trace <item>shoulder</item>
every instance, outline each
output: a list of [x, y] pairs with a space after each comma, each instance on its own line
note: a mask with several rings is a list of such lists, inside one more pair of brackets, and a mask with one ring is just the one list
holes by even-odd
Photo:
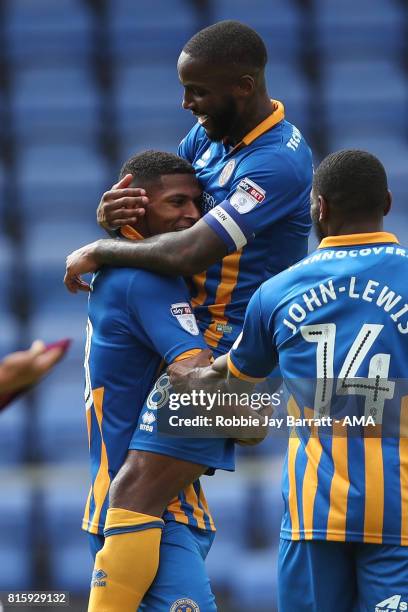
[[187, 158], [191, 161], [193, 161], [195, 154], [209, 143], [209, 142], [204, 129], [197, 123], [196, 123], [184, 138], [181, 142], [179, 146], [179, 154]]

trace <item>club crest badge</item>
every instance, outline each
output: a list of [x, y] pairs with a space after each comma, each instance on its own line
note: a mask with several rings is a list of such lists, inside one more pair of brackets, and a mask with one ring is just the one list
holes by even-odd
[[219, 177], [219, 186], [224, 186], [229, 180], [235, 168], [236, 163], [236, 159], [232, 159], [225, 165]]

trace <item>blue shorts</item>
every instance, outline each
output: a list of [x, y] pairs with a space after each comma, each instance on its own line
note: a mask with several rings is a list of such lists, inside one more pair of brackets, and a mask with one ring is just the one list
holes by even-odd
[[408, 547], [402, 546], [324, 541], [294, 541], [281, 539], [279, 548], [278, 569], [278, 612], [381, 612], [387, 610], [403, 611], [408, 609]]
[[[165, 522], [160, 547], [160, 560], [158, 572], [140, 607], [138, 612], [175, 612], [198, 609], [204, 612], [216, 612], [217, 608], [205, 567], [205, 559], [211, 547], [216, 532], [207, 531], [172, 521]], [[104, 537], [100, 535], [88, 534], [93, 558], [103, 545]]]
[[161, 409], [161, 415], [170, 414], [168, 397], [173, 392], [168, 377], [165, 372], [158, 378], [141, 411], [138, 423], [129, 446], [129, 450], [141, 450], [174, 457], [186, 461], [206, 466], [210, 469], [210, 473], [217, 469], [233, 471], [235, 467], [235, 444], [233, 440], [218, 437], [193, 438], [169, 435], [158, 431], [158, 410]]

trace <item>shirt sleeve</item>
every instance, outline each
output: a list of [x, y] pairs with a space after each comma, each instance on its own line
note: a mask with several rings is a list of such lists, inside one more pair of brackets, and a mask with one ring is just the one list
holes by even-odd
[[160, 354], [167, 363], [172, 363], [180, 354], [193, 349], [206, 349], [207, 346], [198, 327], [196, 319], [189, 301], [188, 289], [181, 278], [167, 277], [145, 271], [138, 270], [129, 287], [127, 303], [130, 317], [135, 319], [145, 335], [146, 343]]
[[233, 347], [228, 355], [228, 369], [233, 376], [240, 379], [255, 383], [266, 378], [278, 363], [278, 359], [272, 332], [269, 328], [266, 320], [270, 316], [263, 311], [261, 300], [262, 285], [253, 295], [248, 305], [247, 309], [242, 333], [237, 339]]
[[271, 225], [276, 223], [295, 212], [308, 209], [312, 174], [312, 168], [310, 160], [305, 155], [305, 165], [299, 169], [299, 163], [291, 158], [292, 152], [279, 150], [268, 155], [264, 152], [250, 155], [240, 163], [234, 176], [227, 198], [204, 216], [204, 220], [220, 237], [226, 244], [230, 252], [240, 249], [258, 234]]

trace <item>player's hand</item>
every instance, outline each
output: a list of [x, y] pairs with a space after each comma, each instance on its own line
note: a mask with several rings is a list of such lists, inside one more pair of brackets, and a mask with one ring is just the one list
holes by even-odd
[[196, 355], [190, 358], [175, 362], [168, 367], [168, 373], [173, 390], [185, 389], [190, 387], [191, 383], [197, 382], [200, 380], [203, 368], [210, 366], [212, 359], [212, 353], [209, 349], [205, 349]]
[[81, 279], [81, 275], [84, 274], [94, 272], [100, 267], [96, 257], [96, 248], [98, 241], [86, 245], [72, 252], [66, 259], [66, 270], [64, 278], [64, 283], [67, 289], [72, 293], [77, 293], [77, 291], [90, 291], [90, 285]]
[[141, 188], [133, 188], [129, 187], [133, 179], [132, 174], [127, 174], [117, 183], [112, 186], [112, 189], [104, 193], [97, 209], [97, 220], [99, 225], [105, 229], [110, 230], [118, 228], [128, 224], [135, 225], [138, 221], [145, 213], [145, 208], [149, 201], [145, 190]]
[[0, 365], [0, 393], [9, 393], [36, 383], [44, 375], [57, 363], [64, 353], [64, 348], [57, 347], [47, 350], [45, 344], [39, 340], [35, 340], [29, 350], [12, 353], [4, 358]]

